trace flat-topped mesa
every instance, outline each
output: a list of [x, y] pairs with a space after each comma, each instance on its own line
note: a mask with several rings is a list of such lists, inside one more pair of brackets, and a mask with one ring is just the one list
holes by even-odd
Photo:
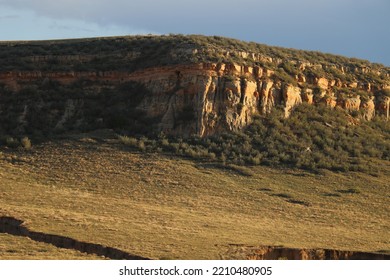
[[[39, 47], [38, 55], [20, 56], [4, 60], [9, 63], [0, 68], [0, 95], [5, 100], [14, 100], [12, 104], [0, 104], [0, 131], [29, 132], [29, 124], [37, 113], [47, 122], [47, 130], [86, 129], [93, 123], [93, 128], [132, 123], [154, 132], [162, 131], [169, 134], [186, 136], [194, 134], [205, 136], [223, 132], [240, 130], [249, 125], [257, 114], [269, 114], [275, 106], [284, 108], [284, 113], [287, 118], [300, 103], [325, 104], [332, 108], [342, 108], [355, 116], [370, 120], [376, 115], [390, 116], [390, 69], [383, 66], [329, 55], [329, 61], [315, 62], [316, 53], [295, 51], [259, 45], [258, 51], [244, 51], [242, 46], [237, 50], [218, 45], [219, 38], [199, 37], [209, 43], [200, 43], [193, 38], [184, 36], [185, 42], [177, 43], [177, 37], [151, 37], [105, 39], [93, 41], [62, 42], [61, 50], [52, 51], [55, 42], [48, 45], [36, 43], [29, 45], [32, 49]], [[108, 51], [89, 50], [88, 45], [105, 44]], [[144, 43], [155, 45], [159, 53], [155, 54], [151, 48], [143, 47]], [[4, 124], [9, 121], [11, 108], [14, 127]], [[0, 43], [0, 56], [5, 48]], [[214, 62], [214, 60], [228, 61], [232, 62]], [[18, 48], [27, 48], [21, 43]], [[165, 47], [166, 41], [170, 44], [169, 48]], [[16, 103], [17, 95], [22, 97]], [[100, 108], [92, 111], [91, 107]], [[277, 53], [274, 58], [271, 54]]]

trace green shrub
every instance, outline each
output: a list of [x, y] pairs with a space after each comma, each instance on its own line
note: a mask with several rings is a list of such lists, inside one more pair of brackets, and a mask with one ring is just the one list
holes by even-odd
[[145, 151], [146, 150], [146, 146], [144, 141], [143, 140], [139, 140], [137, 146], [138, 149], [142, 151]]
[[278, 68], [273, 75], [273, 78], [292, 85], [297, 85], [297, 82], [294, 77], [287, 73], [281, 68]]
[[284, 62], [279, 66], [284, 69], [284, 71], [290, 75], [290, 76], [294, 76], [299, 74], [301, 72], [295, 67], [297, 66], [293, 64], [290, 62], [286, 61]]
[[164, 147], [169, 147], [169, 143], [170, 144], [168, 139], [164, 139], [166, 138], [162, 139], [161, 140], [161, 145]]
[[5, 143], [6, 145], [7, 146], [11, 148], [15, 148], [19, 147], [20, 143], [16, 138], [10, 137], [6, 137]]
[[30, 139], [27, 137], [23, 137], [20, 142], [22, 147], [27, 150], [29, 150], [33, 147], [32, 146]]
[[252, 124], [242, 132], [234, 132], [203, 138], [196, 136], [184, 139], [170, 138], [157, 141], [149, 140], [144, 141], [147, 151], [151, 150], [155, 151], [159, 148], [166, 152], [199, 160], [206, 160], [217, 161], [223, 164], [246, 165], [257, 165], [262, 164], [274, 166], [282, 165], [300, 168], [318, 172], [322, 169], [345, 172], [350, 171], [373, 172], [366, 167], [366, 161], [372, 158], [379, 158], [388, 160], [390, 155], [390, 144], [385, 139], [390, 136], [390, 126], [388, 122], [378, 119], [360, 126], [352, 126], [348, 124], [346, 111], [340, 110], [332, 110], [325, 106], [311, 106], [307, 104], [302, 104], [295, 109], [290, 118], [285, 119], [282, 113], [277, 109], [266, 117], [257, 117]]

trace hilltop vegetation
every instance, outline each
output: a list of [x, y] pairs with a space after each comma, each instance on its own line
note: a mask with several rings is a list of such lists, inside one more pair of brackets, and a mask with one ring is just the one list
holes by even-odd
[[[135, 36], [46, 41], [10, 42], [0, 43], [0, 58], [3, 62], [0, 66], [0, 71], [32, 71], [36, 70], [45, 71], [132, 71], [136, 69], [168, 65], [202, 62], [229, 62], [250, 65], [257, 65], [274, 69], [279, 68], [290, 75], [299, 73], [301, 69], [295, 64], [299, 62], [312, 64], [316, 66], [307, 70], [312, 75], [353, 80], [355, 76], [371, 82], [381, 82], [390, 74], [390, 69], [382, 65], [364, 60], [323, 53], [314, 51], [307, 51], [270, 46], [253, 42], [246, 42], [234, 39], [217, 36], [187, 35], [163, 35], [161, 36]], [[355, 69], [361, 67], [370, 69], [369, 73], [354, 72]], [[347, 73], [340, 72], [339, 67], [344, 67]], [[40, 63], [30, 63], [35, 61]]]

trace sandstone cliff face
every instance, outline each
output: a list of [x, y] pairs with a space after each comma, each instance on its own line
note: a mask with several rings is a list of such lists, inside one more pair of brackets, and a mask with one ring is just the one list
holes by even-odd
[[261, 113], [266, 114], [271, 112], [272, 108], [281, 103], [282, 98], [281, 91], [281, 87], [280, 83], [275, 83], [267, 78], [267, 79], [262, 82], [261, 99], [259, 105], [261, 109]]
[[363, 114], [363, 118], [368, 121], [372, 120], [374, 118], [375, 114], [375, 106], [374, 99], [372, 96], [370, 99], [363, 103], [362, 103], [361, 107]]
[[[302, 86], [296, 86], [282, 82], [272, 77], [272, 73], [260, 67], [253, 68], [234, 64], [214, 64], [210, 63], [161, 69], [147, 70], [140, 73], [136, 72], [130, 75], [129, 79], [144, 84], [153, 94], [150, 99], [145, 99], [140, 108], [144, 109], [148, 114], [155, 116], [163, 115], [160, 125], [162, 131], [175, 134], [195, 134], [204, 136], [226, 131], [240, 130], [252, 122], [254, 114], [268, 114], [276, 106], [283, 106], [287, 118], [296, 106], [304, 102], [311, 104], [323, 103], [332, 108], [338, 106], [349, 112], [361, 111], [364, 119], [371, 120], [375, 115], [378, 108], [380, 113], [389, 116], [390, 98], [376, 100], [372, 92], [365, 88], [369, 99], [362, 102], [359, 96], [350, 97], [336, 96], [333, 91], [336, 87], [337, 81], [330, 81], [325, 78], [314, 80], [314, 86], [319, 86], [322, 91], [315, 101], [313, 90], [307, 87], [307, 83]], [[194, 114], [194, 119], [181, 126], [176, 125], [180, 120], [180, 113], [185, 110], [190, 111]], [[340, 88], [346, 88], [346, 84], [339, 81]], [[364, 85], [359, 85], [362, 90]]]
[[[129, 76], [130, 80], [143, 84], [152, 94], [145, 98], [138, 107], [147, 114], [153, 117], [161, 116], [160, 129], [166, 133], [187, 135], [194, 134], [203, 136], [225, 131], [242, 129], [251, 122], [253, 114], [258, 113], [259, 95], [257, 82], [249, 79], [240, 77], [241, 70], [237, 70], [238, 65], [216, 65], [198, 65], [191, 67], [176, 67], [172, 69], [167, 69], [148, 71], [133, 74]], [[190, 117], [183, 120], [183, 115]]]
[[290, 85], [286, 85], [283, 91], [284, 108], [285, 112], [285, 117], [289, 117], [294, 107], [302, 103], [302, 99], [301, 94], [302, 90], [298, 87], [294, 87]]
[[[276, 106], [282, 106], [287, 118], [296, 106], [304, 102], [315, 105], [322, 103], [332, 108], [338, 106], [350, 112], [361, 111], [364, 119], [370, 120], [377, 114], [382, 114], [389, 118], [390, 114], [390, 97], [375, 98], [373, 86], [356, 82], [352, 83], [326, 79], [306, 77], [301, 74], [296, 76], [296, 85], [281, 80], [274, 75], [274, 71], [261, 67], [251, 67], [243, 65], [218, 63], [200, 63], [193, 64], [150, 68], [132, 72], [41, 72], [12, 72], [0, 73], [0, 83], [4, 85], [2, 94], [15, 94], [30, 84], [54, 81], [62, 85], [69, 85], [81, 81], [87, 81], [93, 85], [82, 86], [82, 93], [87, 96], [97, 94], [105, 88], [111, 88], [127, 82], [134, 82], [145, 88], [147, 92], [136, 105], [135, 110], [153, 120], [155, 130], [175, 135], [182, 135], [186, 136], [194, 134], [201, 136], [205, 136], [226, 131], [240, 130], [252, 122], [254, 115], [259, 114], [268, 114]], [[74, 98], [70, 97], [63, 101], [64, 109], [47, 113], [51, 121], [53, 129], [62, 129], [65, 123], [72, 122], [76, 128], [91, 121], [85, 114], [83, 97]], [[339, 88], [359, 88], [367, 93], [368, 100], [362, 101], [359, 96], [339, 96], [333, 92]], [[45, 106], [43, 104], [33, 107], [25, 100], [24, 108], [18, 117], [19, 127], [29, 127], [25, 117], [28, 113]], [[98, 114], [93, 121], [104, 123], [104, 116]], [[128, 93], [130, 104], [132, 94], [133, 88]], [[125, 110], [126, 105], [122, 104], [118, 108]], [[314, 92], [313, 87], [317, 87], [320, 91]], [[0, 111], [4, 112], [8, 109], [3, 107]], [[75, 59], [71, 57], [65, 59]]]
[[380, 99], [378, 108], [380, 113], [384, 114], [386, 117], [388, 121], [390, 117], [390, 97], [384, 97]]
[[360, 109], [361, 101], [360, 96], [359, 96], [352, 98], [348, 98], [344, 100], [343, 108], [349, 112], [356, 111], [358, 111]]

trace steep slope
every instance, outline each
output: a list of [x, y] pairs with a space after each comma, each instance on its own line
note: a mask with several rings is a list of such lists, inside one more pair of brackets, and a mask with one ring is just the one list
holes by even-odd
[[152, 131], [184, 136], [193, 135], [206, 136], [226, 131], [239, 130], [250, 124], [256, 115], [269, 113], [275, 107], [282, 107], [287, 118], [295, 107], [303, 102], [343, 108], [355, 117], [370, 120], [376, 115], [384, 115], [388, 120], [390, 104], [390, 69], [383, 66], [365, 61], [312, 52], [284, 49], [218, 37], [190, 36], [172, 36], [143, 36], [60, 41], [26, 42], [7, 42], [0, 45], [1, 64], [0, 69], [0, 133], [5, 134], [30, 134], [60, 132], [73, 129], [86, 130], [109, 127], [135, 132]]

